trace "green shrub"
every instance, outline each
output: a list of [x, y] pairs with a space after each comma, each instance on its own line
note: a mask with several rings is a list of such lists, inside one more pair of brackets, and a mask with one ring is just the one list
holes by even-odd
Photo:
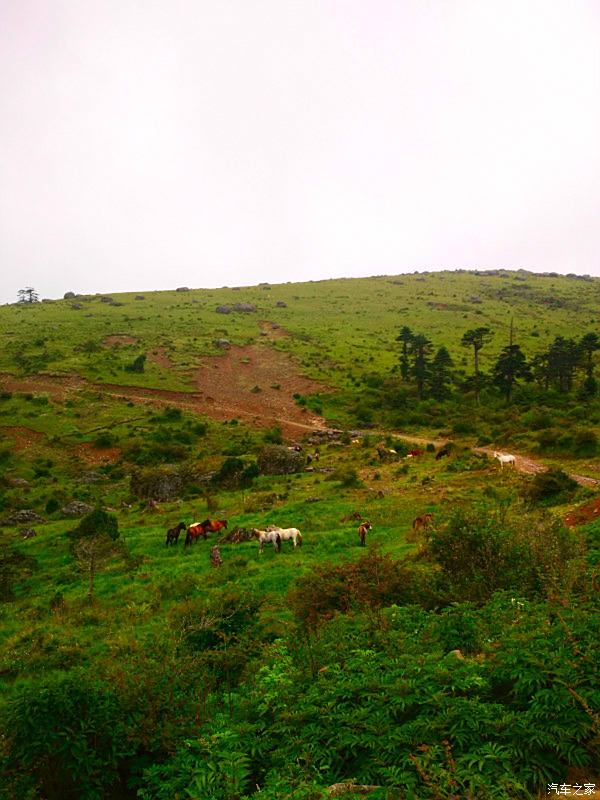
[[572, 496], [576, 490], [578, 485], [572, 478], [563, 471], [559, 469], [553, 469], [535, 475], [530, 484], [524, 491], [525, 496], [535, 503], [555, 504], [564, 501]]

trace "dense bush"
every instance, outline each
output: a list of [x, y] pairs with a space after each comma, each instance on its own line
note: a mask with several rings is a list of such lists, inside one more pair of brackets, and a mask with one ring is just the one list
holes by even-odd
[[421, 556], [435, 562], [441, 567], [443, 584], [449, 600], [486, 601], [497, 590], [509, 590], [524, 596], [566, 596], [572, 591], [582, 571], [584, 550], [583, 543], [578, 535], [563, 527], [560, 522], [523, 514], [510, 521], [500, 509], [483, 507], [467, 510], [457, 510], [446, 525], [430, 528], [426, 534], [426, 544]]
[[553, 469], [545, 472], [537, 473], [532, 480], [530, 484], [525, 490], [525, 496], [537, 503], [545, 502], [546, 504], [557, 503], [565, 500], [571, 497], [577, 489], [577, 483], [568, 475], [560, 469]]

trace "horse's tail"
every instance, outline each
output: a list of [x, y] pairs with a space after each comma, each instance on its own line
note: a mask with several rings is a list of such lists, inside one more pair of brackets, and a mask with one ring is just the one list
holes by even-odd
[[276, 548], [277, 552], [281, 552], [281, 537], [279, 533], [277, 533], [276, 536]]
[[184, 548], [189, 546], [189, 545], [191, 541], [191, 536], [189, 530], [189, 528], [186, 533], [186, 536], [184, 544]]
[[302, 536], [300, 532], [298, 531], [297, 537], [299, 546], [302, 546]]
[[413, 531], [416, 530], [420, 523], [420, 518], [418, 517], [414, 519], [412, 523], [412, 527]]

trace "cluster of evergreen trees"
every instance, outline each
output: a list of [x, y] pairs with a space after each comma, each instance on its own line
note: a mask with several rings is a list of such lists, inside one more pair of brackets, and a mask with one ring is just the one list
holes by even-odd
[[600, 348], [600, 339], [596, 333], [587, 333], [579, 339], [557, 336], [547, 350], [528, 360], [518, 344], [512, 343], [512, 330], [509, 344], [500, 352], [489, 375], [485, 375], [480, 371], [479, 358], [480, 351], [492, 338], [492, 331], [486, 327], [480, 327], [466, 331], [461, 340], [461, 345], [472, 350], [474, 367], [472, 376], [460, 380], [452, 370], [454, 363], [446, 347], [439, 347], [435, 352], [431, 340], [421, 333], [413, 333], [409, 326], [404, 326], [395, 340], [401, 344], [399, 367], [402, 382], [414, 385], [419, 399], [430, 397], [443, 401], [451, 396], [451, 386], [454, 381], [465, 392], [473, 392], [478, 403], [482, 388], [492, 383], [510, 403], [515, 388], [521, 380], [534, 381], [544, 390], [555, 389], [562, 393], [571, 392], [577, 384], [577, 375], [583, 376], [579, 386], [581, 393], [585, 398], [597, 395], [598, 388], [594, 373], [593, 355]]

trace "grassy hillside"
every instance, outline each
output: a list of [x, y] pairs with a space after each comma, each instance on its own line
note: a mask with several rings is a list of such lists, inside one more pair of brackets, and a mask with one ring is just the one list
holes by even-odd
[[[459, 343], [465, 330], [486, 326], [494, 334], [481, 352], [481, 370], [488, 375], [512, 331], [529, 360], [555, 341], [594, 331], [600, 299], [598, 281], [507, 272], [458, 272], [229, 289], [88, 297], [0, 309], [0, 618], [0, 751], [1, 795], [10, 798], [82, 798], [322, 800], [345, 781], [345, 798], [527, 798], [545, 796], [548, 782], [600, 783], [598, 571], [600, 548], [596, 485], [573, 484], [561, 470], [598, 479], [600, 408], [596, 394], [582, 392], [585, 363], [578, 364], [574, 386], [564, 393], [523, 379], [510, 402], [487, 380], [478, 403], [468, 383], [473, 354]], [[404, 324], [450, 350], [455, 365], [447, 396], [419, 398], [414, 383], [399, 380], [397, 335]], [[210, 563], [216, 534], [189, 547], [164, 545], [167, 528], [208, 518], [228, 520], [228, 532], [276, 525], [301, 529], [303, 547], [259, 550], [256, 541], [220, 541], [221, 567]], [[481, 447], [527, 454], [554, 471], [538, 475], [503, 469]], [[118, 538], [103, 533], [101, 517], [65, 510], [73, 500], [104, 511]], [[582, 527], [566, 529], [563, 518], [583, 505]], [[254, 304], [256, 311], [217, 313], [217, 305]], [[366, 519], [374, 526], [361, 549], [356, 527]], [[413, 519], [433, 513], [433, 526], [414, 531]], [[127, 369], [144, 354], [143, 372]], [[91, 528], [75, 531], [84, 519], [96, 520]], [[42, 517], [26, 522], [27, 509]], [[299, 454], [286, 446], [301, 441]]]

